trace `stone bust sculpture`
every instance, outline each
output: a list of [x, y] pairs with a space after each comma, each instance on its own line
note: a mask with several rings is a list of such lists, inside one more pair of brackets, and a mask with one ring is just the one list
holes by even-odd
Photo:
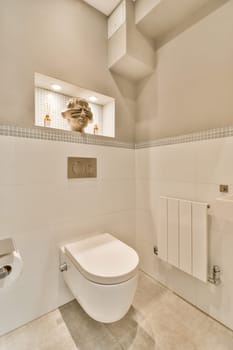
[[84, 128], [93, 120], [93, 115], [90, 108], [88, 103], [85, 99], [78, 97], [74, 98], [72, 98], [68, 101], [67, 105], [67, 109], [61, 113], [63, 117], [63, 118], [67, 119], [72, 131], [75, 131], [84, 132]]

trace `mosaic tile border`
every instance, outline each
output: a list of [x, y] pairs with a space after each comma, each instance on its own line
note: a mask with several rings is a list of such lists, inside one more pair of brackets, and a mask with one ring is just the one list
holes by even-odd
[[163, 146], [168, 145], [193, 142], [220, 138], [229, 137], [233, 136], [233, 126], [229, 126], [227, 127], [219, 128], [202, 131], [183, 135], [171, 137], [145, 142], [136, 143], [135, 146], [136, 149], [155, 147]]
[[7, 125], [0, 125], [0, 135], [5, 136], [11, 136], [25, 138], [47, 140], [54, 141], [58, 141], [71, 143], [75, 143], [95, 145], [114, 147], [133, 149], [135, 148], [134, 143], [130, 143], [122, 142], [114, 140], [107, 140], [87, 134], [83, 135], [79, 133], [73, 133], [69, 131], [60, 131], [51, 129], [33, 128], [20, 127]]
[[165, 138], [160, 139], [151, 141], [136, 143], [137, 144], [105, 139], [90, 135], [87, 134], [83, 135], [79, 133], [74, 133], [67, 131], [62, 131], [50, 129], [36, 128], [32, 128], [20, 127], [8, 125], [0, 125], [0, 135], [5, 136], [11, 136], [25, 138], [37, 139], [63, 142], [96, 145], [103, 146], [124, 148], [131, 149], [137, 149], [146, 148], [185, 143], [214, 139], [228, 137], [233, 137], [233, 126], [226, 127], [213, 129], [177, 136]]

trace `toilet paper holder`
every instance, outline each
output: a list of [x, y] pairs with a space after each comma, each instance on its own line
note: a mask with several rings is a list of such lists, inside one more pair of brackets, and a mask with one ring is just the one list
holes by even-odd
[[0, 268], [0, 280], [5, 278], [6, 277], [10, 274], [12, 269], [11, 266], [7, 265], [5, 266]]
[[16, 249], [13, 241], [12, 238], [0, 238], [0, 292], [4, 289], [9, 288], [20, 276], [23, 269], [23, 260], [20, 254], [20, 252]]
[[[3, 238], [5, 239], [0, 239], [0, 259], [8, 255], [13, 253], [15, 251], [15, 247], [12, 239], [10, 238]], [[0, 266], [0, 280], [1, 280], [7, 277], [11, 272], [12, 268], [10, 265]]]
[[13, 253], [13, 252], [15, 249], [15, 247], [12, 239], [10, 238], [5, 238], [3, 239], [4, 238], [0, 239], [0, 257], [5, 255]]

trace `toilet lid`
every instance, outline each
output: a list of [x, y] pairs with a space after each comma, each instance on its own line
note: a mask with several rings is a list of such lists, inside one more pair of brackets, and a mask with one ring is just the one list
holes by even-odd
[[102, 284], [117, 284], [128, 280], [136, 274], [139, 261], [138, 255], [136, 251], [121, 241], [107, 233], [103, 234], [100, 234], [69, 244], [65, 246], [65, 252], [70, 258], [74, 264], [85, 277], [91, 281]]

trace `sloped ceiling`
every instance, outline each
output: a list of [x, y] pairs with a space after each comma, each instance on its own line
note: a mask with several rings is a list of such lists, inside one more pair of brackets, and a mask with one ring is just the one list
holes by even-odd
[[87, 3], [101, 12], [108, 16], [111, 14], [111, 13], [115, 8], [122, 0], [83, 0]]
[[[116, 7], [122, 0], [82, 0], [84, 1], [104, 14], [108, 16], [111, 14]], [[131, 0], [134, 2], [137, 0]]]

